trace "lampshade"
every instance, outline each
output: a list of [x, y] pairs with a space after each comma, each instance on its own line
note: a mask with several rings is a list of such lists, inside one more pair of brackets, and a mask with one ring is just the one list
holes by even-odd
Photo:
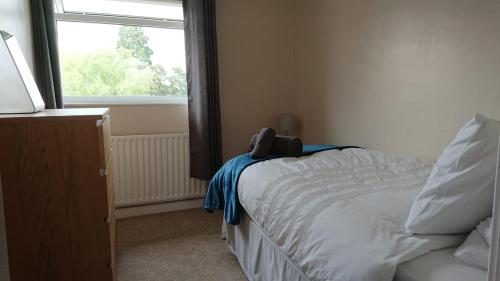
[[284, 132], [285, 135], [288, 135], [290, 133], [295, 131], [297, 127], [296, 120], [295, 116], [291, 114], [281, 114], [280, 117], [279, 127], [280, 131]]

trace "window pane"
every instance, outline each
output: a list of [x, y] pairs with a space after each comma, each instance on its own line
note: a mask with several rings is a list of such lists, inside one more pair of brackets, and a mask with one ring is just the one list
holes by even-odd
[[131, 16], [178, 20], [182, 20], [183, 16], [182, 1], [155, 1], [136, 0], [138, 1], [130, 0], [63, 0], [63, 4], [64, 12], [92, 13]]
[[186, 96], [187, 91], [186, 86], [184, 36], [183, 30], [129, 26], [59, 21], [58, 26], [59, 45], [63, 92], [64, 96]]

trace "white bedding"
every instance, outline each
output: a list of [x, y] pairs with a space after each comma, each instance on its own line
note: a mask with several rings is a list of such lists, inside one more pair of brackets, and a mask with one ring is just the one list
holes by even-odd
[[433, 251], [408, 262], [402, 264], [398, 266], [395, 276], [394, 281], [487, 281], [487, 272], [484, 270], [474, 268], [458, 262], [452, 259], [451, 257], [456, 248], [449, 248], [441, 250]]
[[400, 232], [406, 219], [413, 199], [424, 184], [432, 166], [412, 158], [398, 157], [371, 150], [355, 149], [349, 149], [341, 151], [334, 150], [319, 153], [303, 158], [284, 158], [261, 162], [247, 168], [241, 175], [238, 185], [239, 201], [246, 211], [261, 227], [291, 261], [303, 271], [309, 280], [354, 281], [392, 281], [397, 265], [433, 250], [458, 245], [464, 237], [448, 236], [429, 236], [411, 237]]

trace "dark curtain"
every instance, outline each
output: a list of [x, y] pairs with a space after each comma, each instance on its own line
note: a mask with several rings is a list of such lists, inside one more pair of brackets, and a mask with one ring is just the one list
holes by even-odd
[[63, 105], [59, 62], [57, 40], [57, 30], [54, 12], [54, 0], [30, 0], [31, 5], [32, 23], [34, 47], [35, 61], [35, 77], [41, 94], [48, 109], [63, 108]]
[[209, 180], [221, 166], [222, 160], [220, 113], [219, 99], [218, 76], [216, 23], [215, 0], [183, 0], [187, 66], [188, 100], [190, 147], [190, 161], [191, 177], [200, 179]]

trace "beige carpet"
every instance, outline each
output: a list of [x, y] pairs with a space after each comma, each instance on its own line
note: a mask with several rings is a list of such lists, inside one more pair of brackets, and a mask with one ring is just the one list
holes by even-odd
[[125, 219], [118, 221], [118, 256], [117, 281], [163, 281], [184, 280], [188, 281], [195, 280], [217, 281], [228, 280], [247, 280], [244, 275], [236, 259], [228, 249], [224, 241], [220, 239], [220, 235], [222, 218], [221, 214], [208, 214], [199, 209]]

